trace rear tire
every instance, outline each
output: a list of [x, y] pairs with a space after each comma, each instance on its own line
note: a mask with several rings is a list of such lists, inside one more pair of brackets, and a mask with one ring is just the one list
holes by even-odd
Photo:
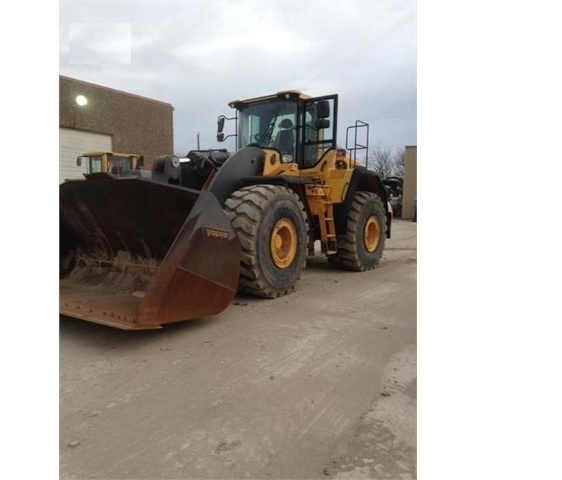
[[328, 261], [339, 268], [356, 271], [364, 271], [373, 269], [379, 262], [382, 257], [385, 242], [386, 222], [386, 216], [382, 201], [375, 193], [359, 191], [355, 195], [347, 219], [347, 234], [337, 236], [337, 254], [328, 257]]
[[233, 193], [225, 203], [225, 210], [240, 241], [242, 249], [241, 256], [241, 269], [239, 287], [240, 292], [267, 298], [274, 298], [290, 293], [306, 264], [308, 223], [304, 207], [298, 196], [290, 188], [274, 185], [257, 185], [243, 188]]

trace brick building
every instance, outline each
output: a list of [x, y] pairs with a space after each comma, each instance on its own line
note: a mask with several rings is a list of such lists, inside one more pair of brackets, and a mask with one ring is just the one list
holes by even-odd
[[[82, 178], [87, 165], [76, 166], [76, 157], [84, 153], [95, 151], [112, 151], [122, 153], [136, 153], [144, 156], [146, 169], [151, 167], [152, 160], [159, 155], [173, 154], [173, 108], [171, 104], [71, 78], [59, 75], [59, 182], [72, 178]], [[86, 97], [86, 105], [79, 105], [76, 99], [80, 96]]]

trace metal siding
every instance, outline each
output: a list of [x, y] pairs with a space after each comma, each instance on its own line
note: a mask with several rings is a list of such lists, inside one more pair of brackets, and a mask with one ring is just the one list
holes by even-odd
[[84, 153], [96, 151], [112, 151], [112, 139], [111, 135], [88, 132], [64, 128], [59, 128], [59, 183], [63, 183], [65, 180], [70, 179], [84, 178], [82, 174], [87, 172], [87, 165], [83, 164], [79, 168], [76, 164], [76, 158]]
[[417, 196], [417, 146], [406, 146], [405, 154], [404, 173], [403, 199], [402, 202], [402, 219], [413, 219], [415, 210], [415, 204]]

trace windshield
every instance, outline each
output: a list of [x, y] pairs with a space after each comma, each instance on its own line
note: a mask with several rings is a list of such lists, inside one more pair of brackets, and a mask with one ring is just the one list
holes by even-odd
[[119, 157], [111, 155], [108, 159], [108, 170], [110, 173], [117, 174], [121, 173], [125, 170], [132, 170], [132, 166], [131, 159], [127, 158]]
[[238, 147], [242, 148], [251, 144], [263, 147], [274, 148], [279, 150], [283, 153], [292, 153], [295, 147], [297, 106], [295, 101], [289, 100], [280, 100], [271, 102], [252, 105], [241, 109], [239, 113], [239, 124]]

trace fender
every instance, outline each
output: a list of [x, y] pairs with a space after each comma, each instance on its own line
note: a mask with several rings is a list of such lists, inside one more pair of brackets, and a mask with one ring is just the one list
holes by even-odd
[[379, 176], [372, 171], [360, 166], [354, 168], [350, 183], [346, 193], [346, 197], [344, 202], [334, 205], [334, 218], [336, 225], [336, 232], [347, 233], [347, 218], [355, 193], [359, 191], [365, 191], [377, 194], [381, 199], [385, 207], [386, 217], [386, 237], [390, 239], [391, 233], [392, 212], [388, 203], [388, 194]]
[[257, 176], [262, 174], [264, 166], [265, 153], [262, 149], [254, 146], [249, 146], [240, 150], [227, 159], [217, 172], [210, 184], [208, 189], [215, 195], [221, 205], [225, 202], [232, 193], [245, 185], [244, 179], [248, 177]]

